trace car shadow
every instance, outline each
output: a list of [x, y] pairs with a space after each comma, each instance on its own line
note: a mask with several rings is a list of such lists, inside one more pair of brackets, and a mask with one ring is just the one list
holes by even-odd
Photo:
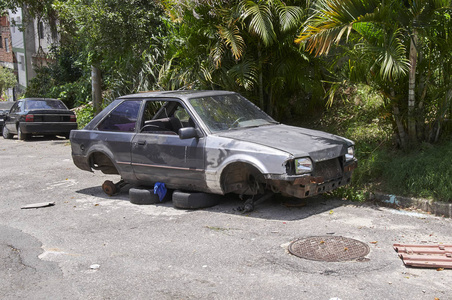
[[227, 196], [223, 202], [216, 206], [204, 210], [208, 210], [214, 212], [245, 216], [247, 217], [271, 220], [290, 221], [294, 221], [308, 218], [311, 216], [321, 214], [327, 212], [333, 213], [336, 208], [346, 205], [361, 205], [349, 201], [345, 201], [340, 199], [322, 196], [318, 196], [302, 199], [284, 197], [277, 195], [275, 195], [264, 202], [258, 203], [254, 206], [254, 210], [247, 212], [240, 211], [244, 204], [244, 201], [234, 196]]
[[119, 193], [116, 194], [112, 196], [105, 194], [102, 188], [102, 186], [97, 186], [91, 187], [76, 191], [76, 193], [77, 193], [89, 196], [93, 196], [105, 199], [112, 200], [120, 200], [129, 201], [129, 189], [133, 186], [129, 185], [127, 185], [120, 189]]
[[[37, 136], [32, 136], [23, 141], [23, 142], [30, 143], [35, 142], [50, 141], [54, 143], [51, 143], [56, 145], [58, 144], [62, 144], [69, 143], [69, 140], [61, 136], [56, 136], [52, 135], [46, 136], [48, 135], [42, 136], [44, 135], [35, 135]], [[16, 138], [17, 140], [17, 135]]]
[[[200, 211], [208, 211], [213, 213], [228, 214], [250, 218], [256, 218], [269, 220], [294, 221], [308, 218], [311, 216], [321, 214], [326, 212], [333, 213], [336, 208], [347, 205], [359, 206], [366, 205], [360, 202], [354, 202], [321, 195], [313, 197], [302, 199], [283, 197], [279, 195], [273, 195], [270, 199], [257, 203], [252, 211], [246, 212], [241, 211], [245, 202], [236, 195], [224, 195], [219, 204], [212, 207], [204, 208], [193, 210], [181, 209], [189, 213]], [[129, 202], [129, 190], [133, 185], [127, 185], [122, 188], [118, 194], [111, 196], [104, 193], [101, 186], [96, 186], [90, 187], [76, 191], [76, 193], [100, 198], [108, 200], [119, 200]], [[172, 207], [171, 201], [154, 204], [149, 205]], [[178, 208], [173, 208], [176, 210], [182, 210]], [[374, 209], [379, 209], [376, 205]]]

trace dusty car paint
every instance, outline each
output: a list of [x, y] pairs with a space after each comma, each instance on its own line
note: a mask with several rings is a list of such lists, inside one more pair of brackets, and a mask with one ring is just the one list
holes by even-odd
[[[302, 198], [329, 191], [349, 183], [353, 169], [356, 167], [356, 158], [346, 162], [345, 156], [349, 147], [353, 146], [353, 142], [347, 139], [323, 132], [274, 123], [269, 117], [262, 121], [265, 125], [234, 128], [213, 133], [197, 113], [196, 108], [191, 105], [190, 99], [201, 97], [240, 97], [237, 93], [221, 91], [175, 91], [171, 92], [155, 92], [123, 96], [113, 102], [90, 122], [83, 130], [71, 131], [72, 154], [74, 162], [80, 169], [88, 171], [96, 169], [109, 174], [119, 174], [127, 183], [152, 186], [156, 182], [164, 182], [168, 188], [191, 190], [219, 194], [233, 193], [250, 195], [261, 193], [266, 189], [292, 196]], [[103, 131], [99, 129], [105, 120], [127, 106], [126, 101], [142, 101], [135, 125], [128, 121], [133, 132]], [[151, 126], [152, 131], [155, 126], [175, 117], [175, 111], [167, 113], [173, 107], [178, 107], [189, 116], [190, 124], [182, 125], [182, 129], [195, 127], [196, 136], [182, 139], [179, 131], [170, 128], [169, 122], [164, 124], [169, 128], [162, 132], [142, 131]], [[310, 174], [294, 174], [294, 158], [310, 157], [315, 168]], [[170, 101], [151, 120], [146, 114], [146, 108], [156, 101]]]

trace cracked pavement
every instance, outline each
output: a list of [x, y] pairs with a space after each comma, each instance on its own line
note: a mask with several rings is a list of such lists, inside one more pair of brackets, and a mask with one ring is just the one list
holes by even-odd
[[[242, 203], [236, 198], [226, 198], [220, 205], [206, 209], [191, 211], [175, 209], [170, 202], [140, 206], [129, 203], [127, 189], [113, 197], [106, 196], [100, 188], [104, 180], [119, 180], [118, 176], [107, 176], [97, 172], [92, 174], [78, 169], [72, 163], [68, 141], [60, 139], [33, 138], [29, 141], [8, 140], [0, 139], [0, 196], [2, 204], [0, 208], [0, 299], [316, 299], [452, 299], [452, 270], [406, 268], [392, 248], [393, 243], [437, 243], [452, 244], [451, 220], [414, 211], [399, 210], [321, 197], [309, 199], [303, 207], [287, 207], [278, 199], [269, 200], [257, 206], [253, 212], [242, 214], [236, 210]], [[326, 235], [353, 238], [365, 243], [370, 247], [370, 252], [364, 261], [324, 262], [301, 259], [288, 253], [287, 247], [290, 242], [300, 238]], [[56, 206], [24, 210], [20, 206], [41, 202], [54, 202]]]

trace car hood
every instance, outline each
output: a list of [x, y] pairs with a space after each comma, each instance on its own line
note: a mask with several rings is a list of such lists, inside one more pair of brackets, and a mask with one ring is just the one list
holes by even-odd
[[218, 133], [217, 135], [223, 137], [247, 142], [251, 142], [283, 151], [287, 152], [295, 157], [303, 157], [308, 156], [316, 162], [330, 159], [341, 156], [346, 154], [348, 146], [354, 145], [352, 141], [329, 133], [297, 127], [285, 125], [270, 125], [251, 128], [246, 128]]

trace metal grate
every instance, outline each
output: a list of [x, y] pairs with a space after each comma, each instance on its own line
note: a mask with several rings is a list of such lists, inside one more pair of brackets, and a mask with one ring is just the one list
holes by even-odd
[[337, 158], [329, 160], [315, 163], [315, 168], [314, 170], [315, 176], [319, 176], [323, 177], [326, 181], [338, 178], [342, 176], [342, 168], [340, 162], [338, 158]]
[[316, 237], [311, 237], [294, 241], [289, 246], [289, 252], [294, 255], [303, 258], [311, 260], [333, 262], [356, 260], [356, 259], [363, 258], [369, 253], [370, 249], [366, 244], [360, 241], [339, 236], [318, 236]]

